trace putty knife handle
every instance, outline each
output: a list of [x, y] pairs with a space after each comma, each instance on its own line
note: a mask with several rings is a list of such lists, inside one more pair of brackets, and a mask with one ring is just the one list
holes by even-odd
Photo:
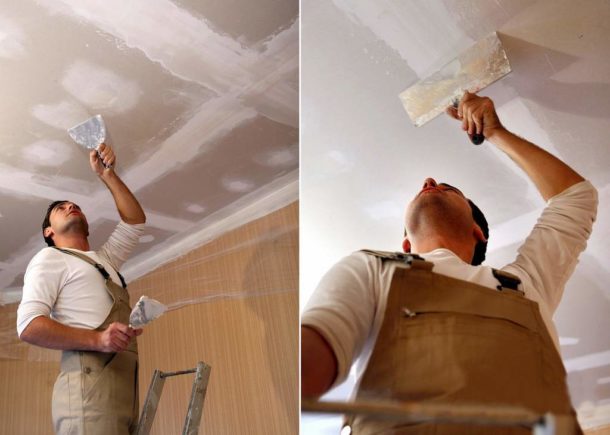
[[476, 133], [472, 135], [469, 135], [471, 141], [474, 145], [478, 145], [482, 144], [485, 140], [485, 138], [483, 134], [478, 134]]

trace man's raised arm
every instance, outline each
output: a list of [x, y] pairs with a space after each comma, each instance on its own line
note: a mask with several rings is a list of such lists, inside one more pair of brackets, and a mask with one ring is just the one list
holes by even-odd
[[462, 121], [462, 128], [471, 135], [475, 133], [483, 134], [485, 138], [504, 152], [523, 169], [536, 186], [545, 201], [562, 192], [573, 185], [585, 180], [579, 174], [559, 159], [546, 151], [508, 131], [500, 122], [492, 100], [486, 97], [482, 97], [466, 92], [457, 108], [448, 108], [447, 113], [454, 118]]
[[125, 223], [132, 224], [138, 224], [145, 223], [146, 219], [145, 213], [137, 200], [133, 194], [116, 173], [114, 167], [116, 157], [111, 147], [101, 143], [99, 149], [100, 157], [94, 149], [90, 153], [90, 163], [92, 170], [96, 173], [109, 189], [114, 199], [118, 211], [121, 218]]

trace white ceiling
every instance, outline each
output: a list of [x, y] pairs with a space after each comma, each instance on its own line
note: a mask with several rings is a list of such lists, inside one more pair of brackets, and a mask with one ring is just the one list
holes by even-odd
[[117, 171], [138, 197], [148, 216], [148, 232], [125, 268], [127, 277], [132, 279], [224, 231], [298, 199], [298, 0], [282, 0], [205, 0], [26, 0], [0, 2], [0, 191], [0, 304], [19, 300], [23, 273], [30, 258], [44, 246], [40, 227], [47, 205], [54, 199], [68, 199], [79, 203], [89, 220], [93, 248], [101, 245], [119, 219], [110, 195], [89, 169], [87, 153], [70, 140], [65, 130], [97, 113], [103, 114], [118, 160]]
[[[598, 1], [455, 0], [427, 1], [310, 0], [302, 3], [301, 166], [301, 304], [302, 308], [323, 273], [344, 255], [362, 248], [401, 250], [403, 209], [427, 176], [458, 186], [484, 210], [492, 228], [487, 264], [500, 267], [513, 259], [519, 246], [533, 225], [544, 204], [532, 184], [512, 162], [489, 144], [474, 148], [454, 121], [444, 115], [419, 128], [413, 127], [398, 98], [399, 93], [493, 31], [499, 32], [514, 72], [482, 92], [495, 100], [501, 119], [508, 128], [557, 155], [594, 183], [600, 194], [599, 216], [587, 249], [570, 282], [555, 319], [562, 337], [562, 354], [568, 369], [571, 394], [583, 425], [590, 427], [610, 422], [610, 273], [608, 269], [610, 225], [610, 60], [610, 3]], [[301, 433], [337, 433], [338, 419], [305, 417]], [[350, 384], [331, 393], [329, 397], [346, 397]]]

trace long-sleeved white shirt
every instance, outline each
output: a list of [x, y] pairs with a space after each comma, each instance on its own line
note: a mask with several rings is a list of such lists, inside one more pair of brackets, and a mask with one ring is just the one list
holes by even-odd
[[[23, 296], [17, 312], [17, 330], [19, 337], [32, 320], [39, 316], [47, 316], [67, 326], [90, 329], [94, 329], [101, 325], [109, 313], [112, 306], [112, 300], [105, 287], [105, 282], [99, 271], [91, 265], [78, 258], [61, 252], [51, 247], [47, 247], [38, 252], [29, 263], [24, 278]], [[86, 255], [103, 265], [114, 282], [122, 285], [117, 272], [133, 250], [144, 230], [144, 224], [131, 225], [121, 221], [105, 244], [97, 251], [84, 251], [72, 250]]]
[[[335, 385], [344, 381], [354, 360], [359, 357], [356, 374], [358, 383], [370, 356], [385, 313], [386, 301], [396, 262], [382, 262], [379, 258], [360, 252], [356, 252], [342, 259], [325, 274], [309, 301], [302, 317], [302, 324], [312, 327], [322, 334], [334, 351], [338, 364], [338, 374]], [[526, 297], [537, 302], [543, 319], [555, 344], [559, 349], [558, 336], [552, 317], [562, 297], [565, 285], [577, 263], [579, 254], [585, 249], [597, 211], [597, 191], [587, 180], [572, 186], [549, 200], [541, 216], [528, 237], [519, 249], [516, 260], [500, 269], [519, 276]], [[493, 275], [491, 266], [471, 266], [447, 249], [437, 249], [427, 253], [419, 253], [425, 259], [434, 263], [434, 272], [495, 289], [499, 283]]]

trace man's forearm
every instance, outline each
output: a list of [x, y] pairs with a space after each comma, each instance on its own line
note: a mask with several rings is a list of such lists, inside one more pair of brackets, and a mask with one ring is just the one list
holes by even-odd
[[558, 194], [573, 185], [584, 180], [580, 175], [562, 161], [546, 151], [514, 134], [503, 128], [497, 128], [487, 139], [505, 153], [522, 168], [534, 183], [545, 200], [545, 201]]
[[100, 177], [110, 191], [114, 199], [118, 211], [123, 221], [129, 224], [137, 224], [144, 223], [146, 220], [145, 213], [134, 195], [115, 172], [112, 169]]
[[32, 320], [26, 328], [20, 335], [20, 339], [28, 343], [51, 349], [66, 350], [98, 350], [99, 344], [99, 331], [70, 327], [44, 316], [39, 316]]

